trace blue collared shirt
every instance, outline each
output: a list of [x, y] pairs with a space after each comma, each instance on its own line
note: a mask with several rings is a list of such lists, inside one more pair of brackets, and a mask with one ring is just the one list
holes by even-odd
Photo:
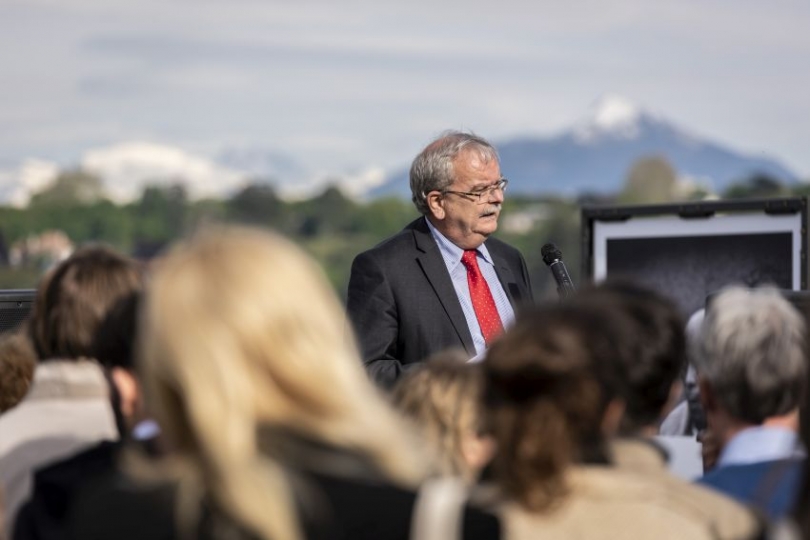
[[[454, 244], [435, 228], [429, 219], [425, 218], [431, 233], [438, 246], [450, 276], [472, 337], [476, 352], [476, 358], [486, 351], [486, 345], [472, 303], [467, 278], [467, 271], [461, 260], [464, 250]], [[508, 297], [499, 280], [491, 257], [485, 245], [483, 244], [477, 248], [477, 258], [480, 270], [489, 287], [502, 323], [505, 329], [514, 322], [514, 311]]]
[[743, 465], [803, 456], [804, 452], [799, 443], [797, 434], [789, 429], [758, 426], [742, 430], [727, 443], [720, 456], [717, 463], [718, 467], [730, 465]]

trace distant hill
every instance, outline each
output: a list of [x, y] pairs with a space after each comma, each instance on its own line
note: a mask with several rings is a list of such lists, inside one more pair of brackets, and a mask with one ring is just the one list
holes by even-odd
[[[499, 150], [503, 175], [510, 179], [509, 192], [525, 194], [553, 193], [568, 195], [584, 192], [609, 193], [620, 189], [632, 164], [640, 157], [654, 155], [664, 156], [672, 165], [680, 177], [688, 177], [715, 191], [721, 191], [731, 183], [759, 172], [790, 184], [797, 180], [796, 175], [775, 159], [741, 153], [722, 145], [692, 135], [663, 118], [645, 111], [620, 97], [608, 96], [598, 102], [585, 120], [559, 135], [550, 137], [522, 137], [493, 142]], [[410, 196], [407, 168], [391, 172], [384, 183], [369, 192], [371, 197], [389, 195]]]

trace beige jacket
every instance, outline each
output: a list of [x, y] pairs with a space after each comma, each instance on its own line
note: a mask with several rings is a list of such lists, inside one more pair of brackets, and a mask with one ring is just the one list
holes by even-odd
[[[699, 540], [720, 538], [711, 522], [686, 505], [678, 504], [668, 487], [657, 479], [607, 466], [575, 466], [568, 475], [569, 494], [555, 507], [549, 511], [532, 513], [515, 503], [502, 504], [501, 512], [507, 540], [580, 540], [646, 539], [667, 540]], [[748, 519], [742, 514], [742, 520]]]
[[612, 457], [614, 465], [623, 470], [639, 474], [661, 485], [672, 506], [680, 509], [694, 520], [713, 530], [716, 538], [727, 540], [750, 538], [758, 531], [761, 525], [750, 511], [735, 501], [715, 491], [696, 484], [686, 482], [674, 476], [668, 471], [665, 456], [655, 445], [642, 439], [617, 439], [612, 444]]
[[16, 406], [0, 416], [0, 486], [5, 498], [5, 529], [9, 539], [15, 513], [30, 495], [33, 474], [38, 468], [65, 458], [98, 441], [117, 439], [118, 435], [109, 395], [109, 386], [101, 368], [95, 363], [87, 360], [71, 361], [50, 360], [37, 365], [32, 384], [25, 398]]

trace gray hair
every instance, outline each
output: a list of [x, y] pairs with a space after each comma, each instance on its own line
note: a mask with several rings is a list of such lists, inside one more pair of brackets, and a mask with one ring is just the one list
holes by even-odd
[[718, 401], [732, 417], [754, 424], [761, 424], [767, 417], [785, 414], [797, 407], [802, 398], [806, 381], [807, 361], [805, 355], [806, 324], [801, 314], [773, 287], [751, 289], [732, 287], [725, 290], [713, 299], [706, 313], [695, 358], [699, 375], [710, 383]]
[[485, 162], [493, 160], [498, 161], [497, 151], [488, 141], [470, 132], [452, 131], [447, 131], [431, 143], [414, 159], [410, 171], [410, 184], [412, 195], [412, 200], [419, 212], [424, 215], [429, 213], [427, 202], [427, 194], [432, 191], [442, 191], [449, 188], [455, 180], [453, 161], [463, 151], [471, 151], [476, 152], [478, 157]]

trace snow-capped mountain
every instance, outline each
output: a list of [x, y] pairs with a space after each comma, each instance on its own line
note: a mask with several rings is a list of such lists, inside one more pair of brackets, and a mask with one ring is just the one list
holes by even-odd
[[[618, 96], [607, 96], [596, 103], [588, 115], [567, 131], [552, 137], [527, 136], [494, 142], [499, 151], [503, 175], [510, 179], [509, 192], [525, 194], [555, 193], [569, 195], [584, 192], [608, 193], [620, 190], [630, 168], [637, 159], [654, 155], [666, 157], [680, 177], [696, 180], [711, 189], [721, 191], [731, 183], [757, 173], [764, 173], [786, 182], [796, 181], [796, 175], [774, 159], [735, 151], [727, 147], [698, 137], [666, 120], [660, 115], [651, 113]], [[409, 197], [407, 168], [389, 174], [385, 183], [370, 193], [374, 196], [395, 194]]]
[[647, 113], [630, 101], [618, 95], [607, 95], [599, 100], [593, 108], [590, 115], [573, 127], [572, 132], [575, 139], [581, 143], [585, 144], [598, 142], [601, 138], [622, 138], [630, 140], [639, 137], [644, 122], [658, 119], [651, 114]]

